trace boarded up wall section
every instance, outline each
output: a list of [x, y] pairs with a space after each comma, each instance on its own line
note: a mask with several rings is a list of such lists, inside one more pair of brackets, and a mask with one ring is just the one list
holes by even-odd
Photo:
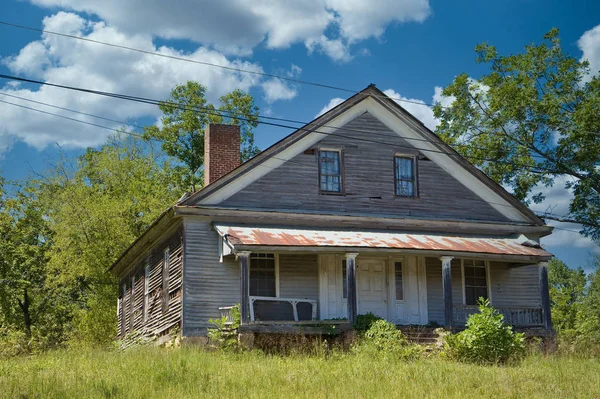
[[[127, 275], [121, 278], [119, 290], [120, 294], [119, 299], [118, 331], [121, 338], [130, 333], [135, 332], [150, 338], [164, 334], [171, 328], [179, 324], [181, 320], [183, 254], [183, 229], [179, 229], [168, 238], [157, 245], [145, 259], [140, 259]], [[163, 289], [163, 272], [167, 277], [167, 293]], [[168, 247], [168, 259], [165, 264], [165, 251]], [[164, 268], [166, 263], [169, 269]]]

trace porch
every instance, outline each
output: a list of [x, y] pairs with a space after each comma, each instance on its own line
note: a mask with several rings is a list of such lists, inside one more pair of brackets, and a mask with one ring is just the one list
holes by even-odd
[[[349, 236], [331, 237], [331, 232], [307, 230], [276, 229], [283, 237], [274, 240], [269, 229], [247, 231], [239, 227], [214, 226], [222, 240], [221, 256], [236, 257], [240, 266], [240, 288], [241, 322], [245, 329], [289, 331], [302, 327], [306, 331], [323, 330], [323, 326], [339, 324], [342, 319], [352, 326], [358, 314], [372, 313], [398, 325], [439, 325], [452, 328], [464, 326], [469, 315], [477, 311], [477, 298], [484, 297], [503, 314], [507, 323], [520, 328], [551, 328], [546, 262], [551, 255], [522, 239], [506, 238], [469, 238], [463, 237], [403, 235], [389, 232], [351, 232]], [[416, 245], [423, 242], [434, 249], [423, 249]], [[219, 310], [226, 316], [228, 310], [225, 306]], [[433, 240], [439, 240], [442, 244], [436, 247]], [[410, 243], [406, 246], [399, 237]]]

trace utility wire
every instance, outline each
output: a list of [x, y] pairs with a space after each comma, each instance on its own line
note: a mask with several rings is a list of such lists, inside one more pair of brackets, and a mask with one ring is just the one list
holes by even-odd
[[[27, 101], [46, 106], [84, 115], [112, 122], [144, 129], [142, 126], [137, 125], [126, 122], [103, 117], [96, 115], [75, 110], [69, 108], [61, 107], [38, 101], [24, 98], [0, 92], [0, 95], [4, 95], [22, 100]], [[145, 137], [135, 134], [115, 129], [109, 127], [91, 123], [77, 119], [65, 117], [61, 115], [47, 112], [37, 109], [5, 101], [0, 100], [1, 102], [34, 111], [70, 120], [76, 122], [83, 123], [119, 133], [129, 134], [142, 139]], [[272, 158], [304, 166], [312, 166], [312, 164], [302, 162], [289, 159], [285, 159], [275, 156], [271, 156]], [[512, 205], [502, 204], [489, 201], [484, 201], [480, 199], [473, 199], [475, 200], [497, 205], [508, 207], [512, 207]], [[446, 204], [445, 207], [460, 210], [464, 210], [464, 208], [450, 206]], [[258, 165], [270, 169], [276, 169], [276, 167], [270, 167], [266, 165], [260, 164]], [[165, 141], [153, 138], [151, 139], [157, 142], [163, 143]], [[547, 212], [545, 215], [549, 215]], [[559, 217], [561, 216], [555, 215], [553, 215]]]
[[[235, 114], [231, 111], [217, 109], [205, 107], [190, 107], [170, 102], [128, 95], [101, 91], [57, 84], [36, 80], [11, 76], [10, 75], [0, 74], [0, 78], [9, 79], [53, 87], [82, 92], [137, 102], [153, 105], [160, 105], [197, 112], [202, 112], [209, 115], [224, 117], [230, 117], [235, 116], [237, 119], [248, 122], [253, 122], [248, 119]], [[438, 153], [463, 158], [458, 152], [452, 153], [434, 149], [427, 149], [414, 146], [409, 146], [396, 143], [376, 140], [368, 138], [354, 137], [339, 133], [331, 132], [327, 133], [305, 127], [309, 123], [301, 122], [296, 123], [305, 123], [304, 127], [291, 126], [279, 123], [268, 122], [260, 120], [256, 121], [260, 124], [288, 129], [298, 130], [362, 141], [414, 150], [427, 151], [433, 153]], [[349, 129], [327, 125], [323, 125], [319, 127], [328, 127], [334, 129], [346, 130], [373, 135], [384, 136], [391, 139], [390, 135], [356, 129]], [[498, 160], [472, 157], [474, 159], [485, 162], [502, 162]], [[432, 143], [431, 140], [421, 139], [416, 140]], [[278, 119], [276, 118], [264, 117], [259, 115], [259, 118], [268, 119]], [[531, 170], [535, 172], [538, 171], [532, 167]], [[466, 146], [461, 143], [456, 146]], [[402, 137], [404, 139], [410, 139], [412, 138]]]
[[[160, 53], [102, 41], [88, 38], [80, 36], [51, 31], [43, 29], [26, 26], [5, 21], [0, 21], [0, 24], [16, 28], [39, 32], [88, 42], [136, 52], [175, 60], [188, 62], [206, 66], [214, 67], [235, 72], [251, 74], [278, 79], [295, 83], [307, 85], [334, 90], [355, 94], [361, 93], [359, 91], [326, 84], [302, 80], [270, 73], [232, 67], [196, 60], [189, 58], [169, 55]], [[414, 104], [428, 106], [433, 106], [423, 102], [415, 101], [399, 98], [393, 98], [394, 100]], [[370, 96], [379, 97], [384, 97], [377, 95]]]

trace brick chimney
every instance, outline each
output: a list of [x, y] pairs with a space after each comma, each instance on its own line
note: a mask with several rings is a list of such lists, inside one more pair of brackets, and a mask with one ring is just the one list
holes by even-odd
[[240, 165], [240, 130], [239, 126], [219, 124], [209, 124], [205, 130], [204, 143], [204, 185], [205, 187], [219, 179]]

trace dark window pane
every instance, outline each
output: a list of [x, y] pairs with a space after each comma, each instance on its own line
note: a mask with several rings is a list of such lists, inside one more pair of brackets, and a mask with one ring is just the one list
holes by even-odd
[[396, 300], [403, 300], [403, 284], [402, 267], [402, 263], [400, 262], [395, 262], [395, 278], [396, 296]]
[[251, 296], [259, 296], [276, 297], [275, 259], [273, 254], [252, 254], [250, 261], [250, 275], [249, 288]]
[[415, 195], [415, 181], [414, 158], [410, 157], [395, 157], [395, 187], [396, 195], [411, 197]]
[[466, 263], [464, 267], [465, 295], [465, 299], [466, 305], [477, 305], [478, 301], [480, 297], [487, 299], [488, 295], [488, 291], [486, 275], [486, 268], [479, 266], [467, 266]]

